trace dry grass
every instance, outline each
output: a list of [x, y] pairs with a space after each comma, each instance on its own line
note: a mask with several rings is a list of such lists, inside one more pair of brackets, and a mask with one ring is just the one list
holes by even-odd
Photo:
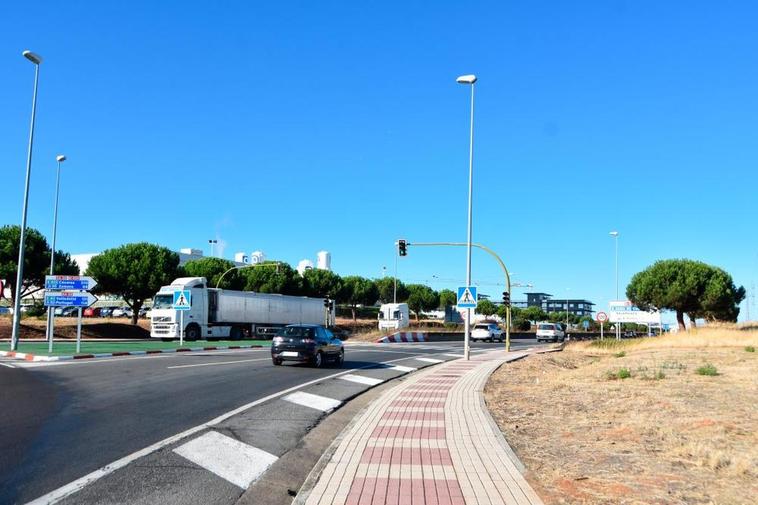
[[[562, 353], [540, 355], [504, 366], [493, 375], [485, 391], [487, 403], [505, 435], [528, 468], [528, 478], [547, 504], [575, 503], [596, 504], [678, 503], [689, 504], [753, 504], [758, 493], [758, 357], [744, 348], [758, 344], [758, 332], [721, 328], [655, 338], [623, 342], [623, 356], [618, 356], [620, 348], [598, 348], [586, 342], [572, 343]], [[699, 376], [695, 370], [708, 362], [718, 369], [718, 376]], [[617, 377], [620, 370], [628, 369], [630, 377], [622, 380]]]

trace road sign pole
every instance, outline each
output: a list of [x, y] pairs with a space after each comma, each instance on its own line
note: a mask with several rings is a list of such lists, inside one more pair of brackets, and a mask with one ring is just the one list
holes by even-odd
[[78, 308], [77, 325], [76, 348], [76, 352], [78, 355], [81, 351], [81, 337], [82, 315], [82, 308], [80, 307]]
[[54, 331], [54, 326], [53, 321], [55, 316], [54, 311], [54, 307], [48, 307], [48, 314], [47, 329], [49, 330], [48, 347], [48, 352], [50, 355], [53, 351]]
[[183, 336], [184, 332], [183, 317], [184, 312], [182, 309], [180, 312], [180, 346], [183, 346]]
[[604, 339], [603, 330], [604, 325], [602, 321], [600, 324], [601, 329], [600, 336], [601, 340], [603, 340]]

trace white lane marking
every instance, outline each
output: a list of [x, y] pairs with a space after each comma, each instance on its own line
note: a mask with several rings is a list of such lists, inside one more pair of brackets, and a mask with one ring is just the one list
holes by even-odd
[[168, 369], [175, 369], [195, 367], [199, 367], [221, 365], [233, 364], [240, 363], [262, 361], [267, 361], [271, 358], [256, 358], [254, 359], [250, 359], [230, 361], [220, 362], [215, 362], [194, 364], [180, 365], [171, 366], [165, 367]]
[[395, 370], [403, 372], [411, 372], [417, 370], [416, 368], [399, 365], [396, 365], [389, 368], [391, 370]]
[[174, 452], [239, 487], [245, 490], [278, 459], [276, 456], [214, 431], [211, 431], [175, 449]]
[[15, 368], [15, 366], [9, 363], [0, 363], [0, 365], [2, 365], [9, 368]]
[[281, 399], [292, 403], [311, 408], [324, 412], [328, 412], [338, 407], [342, 402], [334, 399], [301, 391], [297, 391]]
[[421, 361], [431, 363], [440, 363], [444, 361], [445, 360], [441, 360], [432, 358], [426, 358], [420, 357], [422, 358], [412, 358], [418, 361]]
[[183, 352], [177, 353], [158, 353], [143, 355], [119, 356], [111, 358], [70, 360], [46, 362], [38, 362], [18, 363], [24, 368], [30, 368], [45, 367], [67, 365], [77, 365], [96, 364], [111, 363], [121, 361], [128, 361], [144, 359], [156, 359], [196, 357], [204, 356], [211, 357], [227, 354], [239, 354], [262, 351], [271, 352], [267, 346], [266, 348], [243, 349], [226, 351], [219, 351], [212, 354], [208, 353], [187, 353]]
[[[46, 494], [28, 503], [27, 505], [38, 505], [53, 504], [78, 491], [86, 486], [142, 457], [154, 452], [205, 429], [216, 425], [238, 414], [258, 405], [308, 386], [346, 374], [360, 370], [377, 367], [375, 363], [361, 367], [347, 370], [313, 380], [285, 389], [236, 408], [209, 421], [167, 438], [126, 456]], [[389, 364], [413, 358], [398, 358], [398, 359], [386, 361], [378, 364]]]
[[361, 384], [373, 386], [384, 382], [384, 380], [357, 375], [352, 374], [348, 374], [340, 377], [340, 379], [349, 381]]
[[447, 354], [442, 354], [442, 356], [452, 357], [457, 358], [462, 358], [465, 356], [463, 355], [449, 353], [445, 353]]

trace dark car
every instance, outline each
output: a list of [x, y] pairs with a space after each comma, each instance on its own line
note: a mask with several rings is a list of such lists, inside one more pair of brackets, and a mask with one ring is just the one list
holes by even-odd
[[320, 367], [327, 361], [332, 361], [341, 366], [344, 361], [344, 347], [342, 341], [334, 336], [331, 331], [319, 325], [290, 325], [280, 329], [272, 340], [271, 353], [273, 365], [280, 365], [285, 361], [292, 361], [308, 363], [315, 367]]

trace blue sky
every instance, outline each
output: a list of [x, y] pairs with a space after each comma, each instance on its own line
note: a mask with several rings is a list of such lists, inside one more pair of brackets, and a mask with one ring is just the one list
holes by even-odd
[[[218, 237], [226, 243], [225, 254], [257, 250], [291, 263], [329, 249], [337, 273], [381, 276], [383, 266], [393, 271], [393, 241], [466, 241], [469, 89], [454, 82], [459, 74], [476, 73], [474, 239], [498, 251], [518, 280], [559, 296], [585, 297], [602, 306], [615, 295], [612, 229], [620, 230], [621, 284], [658, 258], [688, 257], [721, 266], [748, 288], [758, 280], [756, 181], [758, 96], [756, 9], [754, 2], [605, 1], [569, 2], [213, 2], [17, 2], [5, 6], [0, 21], [0, 167], [2, 182], [0, 223], [19, 223], [34, 67], [19, 54], [26, 48], [43, 55], [28, 224], [50, 234], [56, 153], [65, 153], [59, 228], [59, 247], [72, 252], [91, 252], [143, 239], [172, 247], [208, 248], [207, 239]], [[400, 262], [399, 276], [406, 281], [453, 288], [465, 279], [465, 249], [413, 249]], [[473, 277], [483, 291], [499, 297], [501, 274], [487, 255], [474, 252]]]

